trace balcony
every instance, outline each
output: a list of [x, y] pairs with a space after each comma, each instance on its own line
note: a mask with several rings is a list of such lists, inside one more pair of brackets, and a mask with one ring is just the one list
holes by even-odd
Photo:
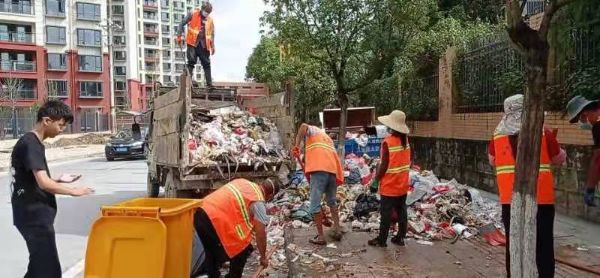
[[145, 28], [144, 31], [144, 36], [151, 37], [158, 37], [159, 34], [157, 29], [151, 28]]
[[35, 35], [34, 33], [12, 32], [0, 32], [0, 41], [3, 42], [19, 43], [34, 44], [35, 42]]
[[22, 72], [36, 72], [36, 62], [32, 61], [7, 60], [0, 60], [0, 71]]
[[145, 60], [148, 61], [158, 61], [160, 58], [158, 53], [145, 53], [144, 56]]
[[154, 39], [149, 39], [145, 38], [144, 40], [144, 44], [146, 45], [153, 46], [158, 46], [158, 40]]
[[29, 15], [33, 15], [33, 6], [28, 2], [24, 2], [22, 3], [0, 3], [0, 12], [6, 13], [21, 14]]
[[154, 1], [144, 1], [143, 6], [143, 10], [148, 11], [153, 11], [158, 10], [158, 3]]
[[152, 15], [144, 14], [143, 18], [145, 19], [143, 20], [147, 20], [158, 21], [158, 17], [156, 15]]
[[37, 93], [35, 88], [22, 88], [17, 91], [17, 99], [26, 100], [30, 100], [37, 99]]

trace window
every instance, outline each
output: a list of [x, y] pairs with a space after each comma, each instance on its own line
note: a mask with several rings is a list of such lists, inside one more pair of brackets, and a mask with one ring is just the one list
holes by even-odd
[[162, 41], [163, 46], [167, 46], [166, 47], [170, 46], [171, 42], [170, 38], [164, 38], [163, 36]]
[[170, 17], [168, 12], [162, 12], [161, 15], [161, 20], [164, 22], [169, 22]]
[[144, 19], [155, 20], [157, 20], [157, 16], [156, 13], [152, 12], [148, 12], [144, 11], [143, 16]]
[[114, 36], [113, 39], [113, 44], [116, 45], [125, 45], [126, 43], [126, 41], [125, 36]]
[[166, 8], [170, 7], [169, 6], [169, 0], [161, 0], [161, 7]]
[[102, 82], [94, 81], [81, 81], [79, 82], [80, 88], [80, 94], [79, 94], [81, 98], [102, 98], [103, 95], [102, 90]]
[[115, 90], [123, 91], [126, 90], [126, 82], [124, 81], [115, 81], [114, 84]]
[[101, 31], [97, 30], [89, 29], [77, 29], [77, 42], [79, 46], [88, 46], [101, 47], [102, 41], [102, 36]]
[[184, 59], [186, 55], [186, 53], [184, 52], [179, 51], [175, 51], [175, 58], [178, 59]]
[[166, 25], [162, 25], [161, 28], [163, 34], [165, 33], [169, 34], [167, 33], [170, 33], [170, 26]]
[[167, 71], [167, 72], [171, 71], [171, 64], [167, 63], [163, 63], [163, 71]]
[[65, 15], [65, 0], [46, 0], [46, 15], [49, 16], [64, 17]]
[[47, 26], [46, 29], [46, 42], [50, 44], [62, 44], [62, 45], [66, 44], [66, 28], [64, 27], [52, 26]]
[[66, 58], [66, 54], [56, 53], [48, 53], [48, 70], [65, 70], [67, 69]]
[[124, 66], [115, 66], [114, 69], [114, 74], [117, 75], [121, 76], [126, 75], [126, 67]]
[[175, 68], [177, 72], [182, 72], [185, 68], [185, 64], [177, 64], [176, 63]]
[[169, 50], [163, 50], [162, 53], [163, 59], [168, 59], [172, 56], [171, 55]]
[[102, 57], [100, 56], [86, 55], [80, 55], [79, 58], [79, 70], [82, 71], [98, 72], [102, 72]]
[[49, 80], [47, 81], [48, 91], [48, 96], [50, 97], [67, 98], [68, 96], [68, 84], [66, 80]]
[[100, 21], [101, 17], [101, 11], [100, 6], [99, 4], [85, 3], [78, 2], [77, 4], [76, 2], [77, 14], [77, 19], [86, 20]]
[[114, 60], [122, 61], [126, 60], [126, 52], [124, 51], [114, 51]]
[[163, 83], [168, 84], [166, 83], [170, 83], [172, 82], [171, 80], [171, 76], [165, 76], [167, 75], [163, 76]]
[[113, 6], [112, 7], [112, 14], [115, 15], [124, 15], [124, 6], [122, 5], [115, 5]]

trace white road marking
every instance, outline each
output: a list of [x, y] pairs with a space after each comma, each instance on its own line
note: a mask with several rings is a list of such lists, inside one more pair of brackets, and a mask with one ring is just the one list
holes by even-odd
[[80, 261], [63, 273], [62, 277], [65, 278], [72, 278], [83, 277], [83, 273], [85, 264], [85, 259], [81, 259]]

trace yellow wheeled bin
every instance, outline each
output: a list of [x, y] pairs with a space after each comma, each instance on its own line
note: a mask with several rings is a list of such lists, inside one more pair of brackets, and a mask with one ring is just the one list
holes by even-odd
[[139, 198], [127, 201], [111, 206], [103, 206], [101, 216], [93, 225], [88, 239], [85, 266], [85, 278], [91, 278], [186, 278], [190, 277], [194, 211], [201, 205], [201, 200], [189, 199]]

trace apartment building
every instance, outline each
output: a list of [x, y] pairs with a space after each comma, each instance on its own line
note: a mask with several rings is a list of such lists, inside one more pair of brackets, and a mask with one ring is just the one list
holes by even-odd
[[[112, 28], [112, 55], [114, 63], [114, 75], [115, 103], [118, 109], [129, 109], [137, 111], [144, 111], [147, 107], [148, 96], [152, 93], [153, 83], [158, 82], [164, 85], [176, 85], [179, 81], [179, 77], [186, 67], [186, 46], [179, 47], [175, 41], [177, 27], [188, 12], [200, 5], [201, 0], [109, 0], [110, 16], [113, 26], [121, 26], [121, 28]], [[201, 68], [198, 64], [193, 78], [200, 82], [204, 81]]]
[[[0, 0], [0, 82], [4, 91], [13, 90], [19, 110], [25, 111], [35, 104], [41, 104], [45, 98], [58, 98], [70, 105], [76, 117], [72, 128], [76, 131], [84, 131], [105, 130], [109, 128], [112, 95], [109, 84], [109, 72], [110, 68], [106, 28], [107, 16], [107, 5], [105, 0]], [[6, 101], [1, 105], [7, 107]], [[17, 80], [18, 86], [13, 86]]]

